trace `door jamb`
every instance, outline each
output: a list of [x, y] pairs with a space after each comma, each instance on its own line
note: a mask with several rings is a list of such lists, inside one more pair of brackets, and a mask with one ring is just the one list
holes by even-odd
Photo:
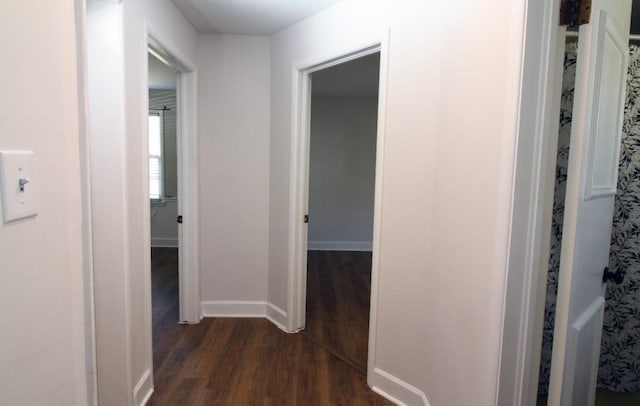
[[499, 382], [497, 393], [498, 405], [510, 405], [515, 404], [531, 406], [536, 405], [546, 293], [546, 288], [557, 149], [565, 35], [566, 29], [559, 25], [560, 0], [554, 0], [546, 3], [528, 2], [526, 27], [543, 27], [534, 34], [532, 28], [528, 28], [525, 34], [519, 117], [517, 161], [514, 177], [514, 194], [505, 299]]
[[311, 73], [380, 51], [380, 65], [375, 176], [374, 211], [371, 294], [367, 377], [371, 376], [375, 365], [376, 331], [380, 268], [379, 264], [381, 241], [382, 203], [385, 132], [387, 75], [388, 69], [389, 28], [387, 28], [376, 40], [360, 44], [352, 48], [293, 65], [293, 105], [290, 186], [289, 239], [289, 261], [287, 331], [296, 332], [304, 329], [306, 300], [307, 226], [303, 220], [308, 208], [309, 158], [311, 87]]
[[76, 47], [76, 59], [78, 87], [77, 91], [79, 146], [80, 172], [82, 209], [82, 246], [83, 260], [82, 267], [83, 299], [84, 305], [83, 314], [85, 323], [84, 332], [86, 385], [84, 402], [88, 405], [98, 405], [98, 398], [96, 334], [93, 253], [93, 236], [90, 158], [91, 157], [89, 120], [88, 67], [87, 0], [74, 0]]

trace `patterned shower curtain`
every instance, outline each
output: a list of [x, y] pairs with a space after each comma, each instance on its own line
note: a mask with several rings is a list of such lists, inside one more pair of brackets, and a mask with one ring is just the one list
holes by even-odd
[[640, 47], [631, 44], [630, 49], [625, 112], [624, 117], [619, 169], [609, 264], [610, 269], [615, 272], [622, 271], [626, 273], [624, 282], [618, 285], [609, 283], [607, 287], [604, 325], [601, 348], [598, 383], [600, 387], [615, 391], [627, 392], [640, 391]]
[[[631, 44], [630, 51], [627, 90], [619, 168], [618, 187], [616, 194], [609, 265], [611, 271], [623, 270], [626, 274], [623, 284], [618, 285], [609, 283], [607, 287], [604, 323], [601, 347], [598, 387], [619, 392], [629, 392], [640, 391], [640, 47]], [[577, 43], [568, 43], [565, 56], [556, 175], [549, 268], [547, 276], [547, 296], [545, 312], [539, 386], [539, 394], [548, 393], [560, 254], [560, 250], [569, 150], [569, 145], [577, 53]]]

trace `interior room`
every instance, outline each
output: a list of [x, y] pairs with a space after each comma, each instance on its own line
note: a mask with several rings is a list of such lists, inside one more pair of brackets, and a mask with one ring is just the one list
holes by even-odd
[[148, 59], [149, 105], [149, 192], [150, 214], [152, 317], [154, 374], [160, 381], [165, 367], [164, 362], [176, 340], [179, 317], [179, 238], [177, 217], [178, 213], [177, 138], [177, 71], [161, 60], [150, 50]]
[[307, 272], [306, 321], [304, 334], [366, 376], [369, 327], [369, 315], [371, 288], [372, 250], [374, 208], [379, 74], [380, 53], [376, 52], [338, 65], [314, 72], [311, 76], [310, 147]]

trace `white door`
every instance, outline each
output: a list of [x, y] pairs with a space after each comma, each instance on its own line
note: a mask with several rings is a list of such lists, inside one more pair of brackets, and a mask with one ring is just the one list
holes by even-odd
[[565, 206], [560, 271], [553, 348], [549, 405], [567, 405], [586, 406], [594, 403], [604, 308], [603, 270], [608, 264], [611, 228], [617, 179], [618, 160], [626, 84], [627, 59], [630, 24], [631, 0], [593, 0], [590, 23], [580, 27], [569, 162]]

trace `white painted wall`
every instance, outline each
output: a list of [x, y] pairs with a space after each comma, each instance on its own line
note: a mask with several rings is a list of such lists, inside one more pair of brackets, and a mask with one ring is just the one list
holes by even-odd
[[201, 288], [204, 314], [208, 315], [228, 312], [221, 309], [222, 302], [232, 301], [242, 307], [247, 302], [262, 302], [256, 306], [264, 308], [267, 294], [269, 174], [269, 160], [270, 44], [266, 36], [201, 35], [198, 40], [199, 92], [199, 115], [201, 238]]
[[373, 236], [373, 212], [375, 173], [375, 159], [378, 97], [331, 96], [313, 96], [311, 106], [311, 134], [310, 141], [309, 220], [308, 249], [370, 250]]
[[286, 310], [288, 305], [287, 273], [291, 258], [288, 248], [291, 123], [293, 65], [326, 57], [376, 37], [385, 26], [390, 27], [384, 166], [379, 281], [378, 314], [371, 383], [394, 389], [384, 372], [416, 388], [412, 397], [408, 386], [394, 394], [407, 397], [412, 405], [420, 401], [420, 390], [432, 405], [493, 405], [496, 401], [506, 267], [520, 67], [520, 48], [524, 23], [523, 1], [502, 0], [453, 2], [443, 0], [426, 2], [398, 1], [365, 2], [345, 1], [272, 37], [271, 159], [269, 265], [269, 301]]
[[[94, 184], [101, 186], [94, 188], [94, 215], [96, 294], [96, 310], [100, 403], [106, 405], [129, 405], [141, 403], [152, 387], [151, 373], [152, 369], [149, 299], [149, 251], [145, 244], [150, 238], [149, 222], [148, 181], [144, 175], [147, 162], [146, 118], [148, 108], [146, 32], [147, 26], [169, 47], [185, 59], [195, 60], [196, 33], [179, 12], [170, 0], [125, 1], [121, 4], [92, 0], [96, 7], [103, 7], [110, 16], [110, 21], [102, 21], [108, 26], [97, 36], [109, 45], [97, 59], [97, 65], [106, 70], [107, 75], [98, 75], [99, 70], [94, 66], [95, 77], [90, 69], [90, 85], [100, 84], [102, 90], [90, 96], [89, 104], [106, 103], [106, 108], [92, 108], [92, 119], [109, 138], [104, 140], [103, 148], [94, 148], [92, 157]], [[98, 21], [89, 21], [89, 31], [96, 25]]]
[[84, 309], [86, 299], [83, 290], [83, 209], [81, 193], [78, 94], [74, 2], [56, 0], [40, 3], [37, 7], [25, 2], [0, 2], [0, 47], [4, 56], [0, 72], [4, 80], [0, 105], [0, 150], [32, 150], [36, 153], [35, 173], [38, 183], [38, 217], [0, 225], [0, 319], [3, 327], [0, 348], [0, 405], [86, 405], [91, 400], [87, 390], [88, 372], [86, 368]]
[[151, 203], [150, 211], [151, 239], [151, 247], [178, 247], [178, 225], [177, 221], [178, 211], [178, 203], [177, 199], [169, 199], [159, 203]]

